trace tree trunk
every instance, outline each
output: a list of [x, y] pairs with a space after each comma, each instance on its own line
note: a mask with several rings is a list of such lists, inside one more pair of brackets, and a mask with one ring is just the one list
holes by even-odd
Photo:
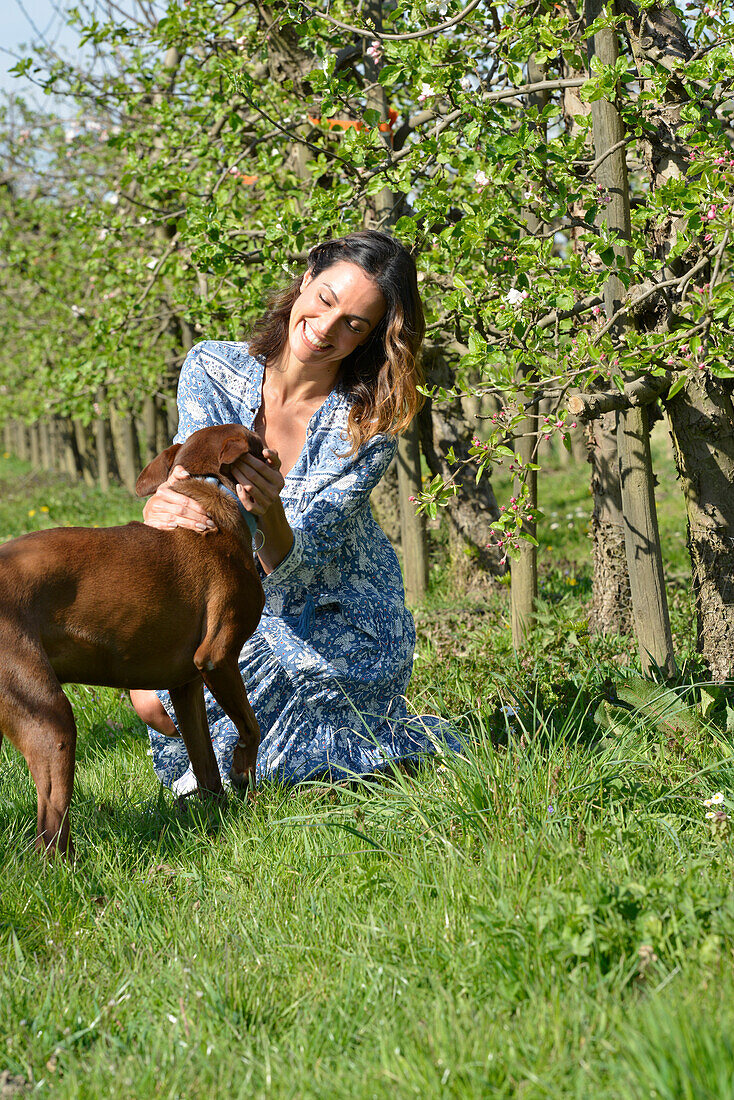
[[143, 399], [141, 422], [144, 436], [141, 447], [141, 464], [146, 465], [154, 459], [158, 452], [156, 448], [156, 436], [157, 408], [155, 398], [149, 395]]
[[683, 484], [688, 520], [688, 544], [691, 557], [693, 590], [696, 613], [698, 648], [708, 663], [713, 679], [719, 682], [734, 678], [734, 407], [732, 403], [732, 382], [703, 372], [687, 381], [686, 386], [667, 403], [677, 467]]
[[75, 479], [79, 478], [81, 471], [81, 463], [76, 446], [72, 421], [68, 419], [63, 419], [59, 424], [60, 441], [63, 453], [63, 466], [65, 471], [70, 478]]
[[174, 397], [166, 398], [165, 411], [167, 426], [167, 433], [168, 442], [166, 446], [173, 440], [178, 430], [178, 410], [176, 401]]
[[[654, 664], [671, 676], [675, 669], [655, 505], [647, 413], [643, 409], [634, 408], [617, 413], [617, 439], [623, 512], [625, 523], [625, 544], [635, 627], [643, 670], [648, 672]], [[621, 143], [625, 137], [624, 124], [617, 104], [602, 98], [592, 102], [592, 113], [595, 157], [606, 155], [596, 168], [596, 180], [607, 194], [606, 220], [609, 230], [617, 232], [624, 242], [630, 239], [630, 202], [625, 149]], [[586, 43], [590, 62], [595, 55], [605, 66], [613, 66], [618, 58], [618, 42], [615, 28], [603, 27]], [[626, 289], [618, 275], [611, 273], [604, 285], [604, 299], [607, 318], [613, 317], [621, 304]], [[586, 0], [585, 14], [587, 27], [605, 12], [604, 0]], [[615, 246], [616, 253], [627, 265], [630, 261], [629, 246], [622, 244]], [[626, 318], [613, 330], [617, 336], [628, 322]]]
[[18, 458], [25, 462], [29, 461], [30, 455], [30, 442], [29, 429], [22, 421], [18, 421], [17, 426], [17, 454]]
[[372, 492], [370, 499], [371, 510], [376, 521], [386, 534], [395, 548], [400, 548], [402, 553], [400, 507], [398, 491], [397, 457], [390, 465], [384, 476]]
[[591, 521], [593, 565], [592, 600], [589, 622], [592, 632], [602, 634], [628, 634], [632, 631], [630, 583], [626, 557], [616, 432], [616, 415], [612, 411], [592, 421], [589, 459], [592, 469], [591, 485], [594, 498], [594, 507]]
[[[600, 634], [626, 634], [632, 631], [631, 600], [624, 539], [616, 435], [616, 418], [612, 415], [592, 422], [588, 459], [592, 467], [591, 486], [594, 503], [591, 524], [592, 546], [592, 599], [589, 618], [590, 630]], [[577, 135], [581, 119], [590, 113], [590, 104], [582, 100], [579, 88], [566, 88], [563, 93], [564, 119], [570, 135]], [[573, 251], [590, 265], [592, 260], [590, 243], [581, 228], [573, 228], [570, 232]], [[561, 445], [560, 453], [562, 465], [569, 465], [580, 451], [572, 436], [571, 452]], [[570, 212], [581, 220], [584, 214], [584, 203], [578, 202]], [[581, 76], [581, 71], [565, 65], [564, 76], [570, 78]], [[571, 22], [577, 22], [578, 14], [575, 8], [569, 7]], [[582, 428], [577, 428], [574, 432], [581, 434]]]
[[[490, 481], [483, 477], [477, 485], [473, 463], [463, 464], [469, 455], [471, 436], [464, 419], [459, 399], [437, 407], [429, 400], [421, 412], [419, 419], [422, 449], [432, 476], [439, 475], [446, 481], [454, 480], [458, 487], [458, 493], [443, 510], [449, 524], [449, 548], [452, 570], [460, 583], [472, 584], [482, 572], [502, 577], [507, 570], [496, 547], [489, 542], [491, 527], [500, 514]], [[440, 350], [436, 348], [427, 350], [425, 357], [428, 386], [438, 385], [448, 388], [453, 386], [454, 376]], [[455, 465], [450, 465], [446, 457], [452, 448], [457, 461]]]
[[105, 404], [105, 398], [104, 391], [100, 388], [97, 392], [96, 397], [95, 408], [100, 414], [95, 422], [95, 440], [97, 459], [97, 469], [100, 489], [104, 492], [109, 491], [111, 467], [110, 456], [111, 451], [109, 425], [102, 414]]
[[[717, 682], [734, 677], [734, 462], [732, 383], [704, 371], [688, 376], [682, 389], [666, 403], [676, 460], [686, 502], [693, 593], [697, 625], [697, 644]], [[664, 103], [657, 105], [652, 97], [646, 107], [646, 123], [640, 136], [652, 191], [687, 175], [690, 151], [679, 129], [692, 98], [682, 79], [694, 49], [687, 40], [685, 24], [677, 9], [656, 4], [647, 9], [626, 0], [627, 30], [640, 74], [651, 80], [650, 62], [682, 77], [668, 81]], [[665, 219], [655, 218], [654, 229], [657, 255], [665, 264], [660, 276], [664, 279], [678, 276], [700, 259], [700, 252], [693, 247], [670, 260], [683, 214], [672, 208]], [[669, 298], [662, 293], [649, 298], [639, 319], [646, 327], [668, 332], [674, 319]], [[708, 268], [703, 268], [693, 286], [714, 281]], [[712, 109], [695, 101], [695, 111]]]
[[81, 472], [85, 485], [92, 487], [96, 481], [96, 465], [87, 429], [80, 419], [75, 418], [73, 422], [73, 430]]
[[175, 406], [175, 398], [168, 399], [157, 395], [155, 399], [156, 416], [155, 421], [155, 453], [159, 454], [171, 444], [173, 437], [169, 435], [169, 429], [166, 408], [169, 399]]
[[40, 445], [40, 457], [41, 467], [45, 470], [49, 472], [52, 468], [51, 430], [49, 420], [43, 420], [39, 423]]
[[41, 436], [39, 423], [36, 421], [29, 426], [30, 446], [30, 462], [33, 469], [39, 469], [41, 466]]
[[110, 424], [115, 455], [122, 483], [130, 492], [134, 493], [139, 469], [139, 452], [134, 419], [132, 413], [121, 414], [111, 408], [110, 413]]

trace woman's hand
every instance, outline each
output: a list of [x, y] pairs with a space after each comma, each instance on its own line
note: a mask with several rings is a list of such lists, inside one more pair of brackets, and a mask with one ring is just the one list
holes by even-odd
[[192, 529], [200, 532], [215, 529], [215, 525], [205, 512], [199, 503], [175, 491], [171, 486], [177, 481], [189, 476], [187, 471], [181, 466], [175, 466], [168, 478], [145, 504], [143, 514], [145, 524], [162, 530], [179, 527]]
[[231, 468], [232, 475], [236, 482], [238, 495], [245, 509], [259, 517], [266, 515], [273, 505], [279, 498], [284, 485], [284, 479], [280, 472], [281, 462], [276, 451], [265, 448], [263, 452], [263, 460], [248, 454], [239, 459]]

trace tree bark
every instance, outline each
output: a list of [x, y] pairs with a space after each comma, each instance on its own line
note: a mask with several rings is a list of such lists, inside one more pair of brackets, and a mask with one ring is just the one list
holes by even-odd
[[591, 522], [593, 567], [592, 596], [589, 624], [592, 632], [604, 635], [630, 633], [632, 628], [630, 583], [626, 557], [618, 458], [615, 412], [605, 414], [594, 421], [590, 430], [589, 462], [592, 468], [591, 482], [594, 504]]
[[713, 678], [719, 682], [734, 678], [734, 407], [732, 401], [732, 382], [701, 371], [667, 405], [677, 466], [682, 482], [687, 511], [689, 552], [691, 556], [693, 591], [696, 615], [698, 649], [707, 661]]

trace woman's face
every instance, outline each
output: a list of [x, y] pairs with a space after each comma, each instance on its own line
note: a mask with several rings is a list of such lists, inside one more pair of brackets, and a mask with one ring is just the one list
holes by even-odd
[[337, 262], [315, 276], [308, 270], [301, 284], [301, 291], [292, 308], [289, 325], [289, 348], [293, 357], [303, 365], [327, 367], [337, 365], [359, 345], [367, 340], [384, 315], [386, 308], [385, 300], [377, 284], [357, 265], [347, 262]]

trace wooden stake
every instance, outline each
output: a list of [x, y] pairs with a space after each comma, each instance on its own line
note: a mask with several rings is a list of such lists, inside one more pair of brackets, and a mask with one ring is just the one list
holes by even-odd
[[647, 408], [641, 407], [617, 412], [617, 440], [625, 538], [635, 630], [639, 647], [643, 673], [647, 675], [661, 669], [667, 677], [674, 676], [677, 671], [674, 654], [663, 571], [653, 485]]
[[419, 604], [426, 594], [428, 574], [428, 562], [426, 548], [425, 518], [423, 513], [416, 515], [415, 504], [410, 498], [415, 498], [421, 489], [420, 472], [420, 449], [417, 417], [399, 441], [397, 459], [404, 577], [407, 603], [414, 605]]

